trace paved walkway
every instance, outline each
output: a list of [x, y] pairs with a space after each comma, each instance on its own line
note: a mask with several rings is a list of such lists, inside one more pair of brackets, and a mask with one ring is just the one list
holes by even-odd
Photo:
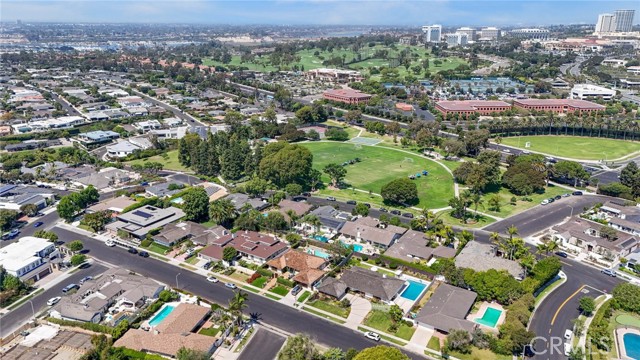
[[409, 343], [405, 347], [415, 352], [419, 353], [423, 352], [430, 339], [434, 335], [434, 330], [425, 328], [427, 327], [418, 326]]
[[261, 289], [259, 293], [261, 295], [265, 294], [267, 291], [277, 283], [277, 279], [276, 278], [272, 278], [265, 284], [264, 288]]
[[350, 301], [351, 305], [351, 310], [349, 315], [346, 320], [346, 326], [357, 329], [358, 325], [362, 323], [367, 315], [371, 310], [372, 307], [370, 302], [368, 300], [356, 295], [352, 294], [347, 294], [346, 298]]

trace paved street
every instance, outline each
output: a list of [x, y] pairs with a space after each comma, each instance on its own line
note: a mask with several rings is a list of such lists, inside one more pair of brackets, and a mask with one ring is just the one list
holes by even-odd
[[[0, 317], [0, 338], [7, 336], [33, 316], [33, 311], [37, 312], [46, 307], [46, 303], [48, 299], [58, 296], [62, 296], [62, 288], [71, 283], [77, 283], [83, 278], [87, 276], [95, 276], [105, 271], [107, 268], [101, 265], [95, 263], [86, 269], [81, 269], [71, 275], [61, 283], [56, 285], [33, 298], [30, 302], [26, 302], [16, 309]], [[34, 305], [32, 310], [31, 303]]]
[[253, 336], [249, 343], [242, 352], [238, 360], [251, 360], [258, 359], [271, 360], [275, 359], [279, 351], [283, 345], [286, 339], [282, 336], [266, 329], [258, 327], [257, 331]]

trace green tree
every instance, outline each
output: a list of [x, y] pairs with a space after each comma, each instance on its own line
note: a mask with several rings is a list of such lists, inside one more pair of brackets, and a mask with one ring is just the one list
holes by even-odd
[[460, 219], [464, 223], [466, 223], [467, 215], [467, 208], [469, 205], [468, 199], [461, 195], [461, 196], [454, 197], [450, 199], [448, 204], [452, 209], [452, 213], [454, 218]]
[[364, 349], [357, 354], [352, 360], [382, 360], [380, 359], [389, 360], [406, 360], [410, 359], [407, 355], [403, 354], [398, 348], [388, 346], [381, 345], [373, 347]]
[[183, 201], [182, 208], [185, 214], [185, 219], [198, 222], [206, 221], [209, 217], [209, 197], [204, 187], [196, 186], [188, 189], [183, 192], [182, 197]]
[[187, 348], [183, 346], [177, 351], [176, 356], [176, 360], [208, 360], [211, 358], [211, 354], [206, 351], [191, 349]]
[[17, 218], [18, 214], [16, 211], [5, 209], [0, 209], [0, 229], [4, 231], [9, 230], [12, 226], [14, 222]]
[[33, 236], [36, 237], [40, 238], [47, 239], [51, 242], [56, 242], [58, 239], [58, 235], [55, 233], [51, 231], [42, 230], [38, 230], [34, 232]]
[[99, 211], [85, 215], [81, 221], [81, 224], [86, 226], [90, 228], [94, 232], [98, 232], [104, 230], [106, 224], [111, 220], [111, 216], [112, 212], [109, 210], [105, 210], [103, 211]]
[[337, 141], [345, 141], [349, 140], [349, 134], [345, 130], [338, 128], [330, 128], [325, 132], [325, 136], [328, 140]]
[[500, 212], [501, 208], [502, 199], [500, 195], [496, 193], [491, 195], [488, 200], [487, 203], [489, 207], [489, 210], [497, 212]]
[[303, 188], [301, 185], [292, 183], [293, 184], [287, 184], [285, 187], [285, 192], [290, 196], [295, 196], [299, 195], [303, 192]]
[[385, 202], [392, 204], [409, 205], [415, 205], [418, 201], [418, 197], [417, 186], [414, 182], [407, 178], [399, 178], [391, 181], [382, 187], [381, 191], [381, 195]]
[[630, 283], [625, 282], [616, 286], [613, 290], [613, 298], [615, 307], [623, 310], [640, 314], [640, 287], [637, 286]]
[[352, 215], [357, 216], [357, 215], [364, 216], [368, 216], [369, 212], [369, 207], [367, 206], [363, 203], [357, 203], [355, 207], [354, 207], [352, 211]]
[[398, 323], [401, 321], [404, 314], [403, 311], [398, 305], [395, 304], [391, 306], [389, 310], [389, 314], [391, 318], [394, 323]]
[[20, 212], [27, 216], [31, 217], [35, 216], [39, 212], [39, 208], [34, 204], [25, 204], [20, 207]]
[[80, 207], [75, 204], [69, 196], [66, 196], [61, 198], [56, 208], [58, 213], [60, 217], [68, 222], [72, 221], [77, 213], [81, 210]]
[[618, 237], [618, 232], [614, 229], [608, 226], [604, 225], [602, 226], [601, 226], [599, 230], [599, 234], [601, 238], [604, 238], [610, 241], [615, 241]]
[[579, 309], [582, 313], [583, 315], [587, 316], [591, 316], [591, 314], [595, 311], [596, 305], [595, 300], [591, 297], [585, 296], [579, 299]]
[[317, 360], [320, 355], [313, 341], [306, 334], [297, 334], [288, 338], [286, 343], [280, 351], [277, 358], [279, 360]]
[[455, 329], [450, 331], [448, 335], [446, 340], [447, 348], [452, 351], [456, 351], [465, 354], [469, 354], [471, 351], [472, 336], [465, 330]]
[[227, 263], [231, 263], [237, 256], [238, 255], [238, 251], [234, 248], [230, 246], [228, 246], [223, 249], [223, 260], [227, 262]]
[[209, 213], [210, 219], [216, 223], [227, 227], [237, 216], [237, 211], [233, 203], [228, 199], [219, 199], [212, 202], [209, 207]]
[[86, 256], [83, 254], [76, 254], [71, 257], [70, 262], [72, 266], [76, 266], [81, 264], [86, 260]]
[[554, 164], [554, 173], [559, 176], [568, 178], [574, 180], [574, 186], [577, 186], [578, 182], [579, 181], [588, 179], [590, 175], [589, 174], [580, 163], [572, 161], [562, 160]]
[[308, 183], [311, 175], [313, 155], [308, 149], [299, 145], [279, 142], [269, 144], [263, 148], [263, 156], [259, 165], [259, 175], [264, 179], [270, 181], [277, 186], [281, 188], [288, 184], [295, 183], [304, 186]]
[[332, 184], [332, 186], [337, 188], [345, 177], [346, 177], [347, 171], [345, 167], [335, 163], [330, 163], [325, 166], [323, 170], [330, 177]]
[[283, 214], [277, 211], [271, 211], [267, 213], [267, 215], [262, 217], [261, 225], [266, 229], [273, 232], [284, 230], [288, 227], [287, 222]]
[[66, 244], [66, 247], [71, 251], [75, 253], [79, 252], [83, 250], [84, 246], [83, 242], [80, 240], [75, 240]]

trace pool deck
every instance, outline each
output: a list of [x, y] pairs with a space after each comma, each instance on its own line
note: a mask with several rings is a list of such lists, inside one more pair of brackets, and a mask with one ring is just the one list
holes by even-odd
[[623, 346], [624, 342], [622, 337], [626, 334], [634, 334], [640, 336], [640, 330], [634, 328], [628, 327], [620, 327], [615, 330], [615, 336], [616, 341], [615, 341], [619, 357], [619, 359], [626, 360], [635, 360], [627, 355], [625, 346]]
[[[176, 307], [182, 302], [178, 301], [174, 302], [166, 303], [159, 308], [149, 319], [143, 322], [141, 327], [143, 327], [149, 329], [153, 328], [155, 326], [150, 325], [150, 321], [153, 319], [168, 306]], [[154, 325], [157, 326], [158, 324]]]
[[[496, 303], [483, 302], [480, 306], [477, 312], [469, 314], [466, 319], [479, 325], [482, 329], [487, 330], [494, 332], [498, 332], [498, 326], [505, 322], [506, 314], [506, 309], [502, 306], [500, 304]], [[486, 311], [489, 307], [497, 309], [501, 311], [501, 315], [496, 323], [495, 327], [489, 327], [485, 325], [479, 323], [474, 320], [481, 319]]]
[[405, 314], [409, 312], [416, 303], [418, 303], [430, 287], [431, 286], [431, 282], [416, 278], [405, 275], [399, 277], [405, 281], [409, 281], [409, 280], [427, 285], [418, 296], [415, 300], [412, 300], [404, 298], [400, 295], [406, 290], [405, 286], [394, 300], [394, 304], [395, 303], [403, 310]]

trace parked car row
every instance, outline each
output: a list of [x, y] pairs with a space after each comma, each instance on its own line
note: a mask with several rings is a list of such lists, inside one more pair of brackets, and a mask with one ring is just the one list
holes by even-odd
[[584, 194], [583, 193], [582, 191], [576, 191], [572, 193], [571, 194], [567, 193], [546, 199], [545, 199], [541, 201], [541, 205], [545, 205], [549, 204], [566, 197], [570, 197], [572, 195], [576, 196], [580, 196]]

